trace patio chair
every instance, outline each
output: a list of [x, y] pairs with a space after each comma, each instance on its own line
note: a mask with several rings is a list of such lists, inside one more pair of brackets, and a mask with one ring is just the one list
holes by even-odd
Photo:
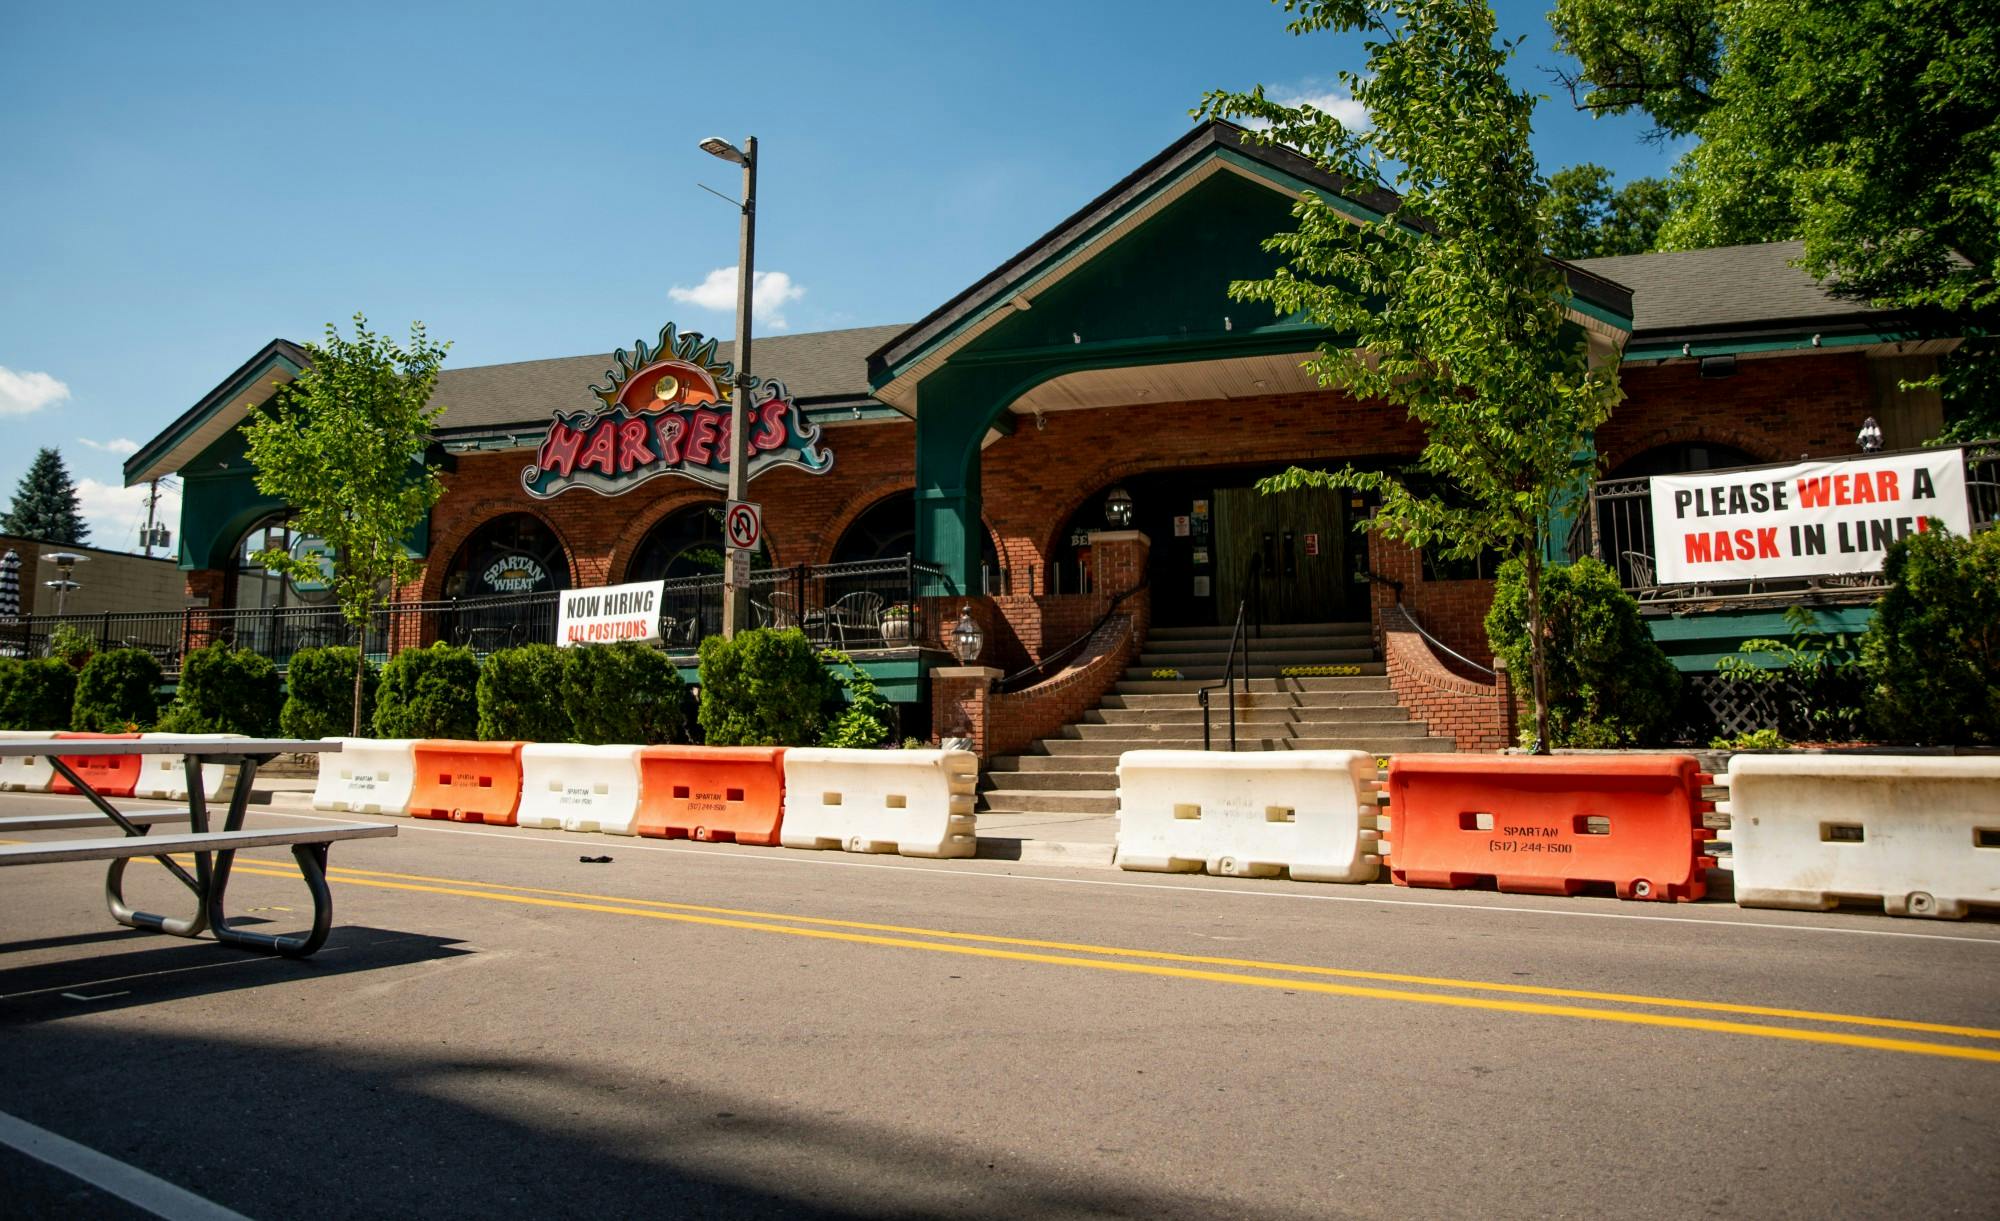
[[[1635, 598], [1640, 602], [1688, 596], [1705, 598], [1710, 592], [1708, 586], [1699, 584], [1664, 586], [1657, 583], [1654, 557], [1647, 553], [1634, 550], [1627, 550], [1620, 553], [1625, 560], [1631, 573]], [[1750, 583], [1753, 593], [1756, 585], [1754, 578]]]
[[850, 649], [850, 638], [859, 640], [864, 644], [879, 647], [882, 643], [880, 622], [887, 600], [883, 595], [870, 591], [859, 591], [839, 597], [828, 609], [828, 620], [843, 652]]
[[761, 613], [767, 617], [760, 625], [781, 629], [801, 627], [795, 596], [791, 591], [778, 590], [771, 593], [768, 598], [768, 606], [761, 608]]

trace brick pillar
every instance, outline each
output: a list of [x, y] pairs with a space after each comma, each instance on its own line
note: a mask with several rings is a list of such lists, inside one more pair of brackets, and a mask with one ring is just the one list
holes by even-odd
[[1143, 532], [1132, 530], [1092, 531], [1089, 536], [1093, 574], [1093, 592], [1102, 604], [1107, 605], [1111, 599], [1137, 586], [1146, 574], [1151, 541]]
[[941, 744], [945, 738], [969, 738], [973, 752], [983, 762], [990, 757], [990, 719], [993, 695], [992, 684], [1004, 674], [997, 667], [975, 666], [938, 667], [929, 671], [933, 716], [932, 741]]
[[1512, 747], [1518, 743], [1517, 713], [1509, 666], [1504, 658], [1496, 656], [1494, 662], [1496, 697], [1503, 735], [1502, 750]]

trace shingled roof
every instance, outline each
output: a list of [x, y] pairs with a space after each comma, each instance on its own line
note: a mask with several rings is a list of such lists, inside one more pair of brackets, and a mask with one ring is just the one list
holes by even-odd
[[[589, 391], [591, 384], [603, 384], [614, 359], [607, 353], [441, 370], [433, 402], [447, 407], [437, 429], [439, 436], [547, 421], [554, 410], [589, 410], [603, 406]], [[751, 371], [759, 377], [782, 380], [797, 402], [806, 407], [870, 400], [866, 356], [908, 326], [899, 324], [755, 338]], [[724, 341], [717, 350], [718, 360], [732, 360], [733, 342]]]
[[1575, 265], [1633, 289], [1633, 341], [1709, 333], [1785, 328], [1794, 330], [1819, 324], [1855, 323], [1884, 312], [1864, 302], [1836, 296], [1795, 263], [1802, 257], [1803, 242], [1787, 241], [1696, 250], [1576, 260]]

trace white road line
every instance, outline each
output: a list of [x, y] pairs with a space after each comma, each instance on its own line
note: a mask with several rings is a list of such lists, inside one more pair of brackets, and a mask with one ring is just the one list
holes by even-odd
[[172, 1221], [249, 1221], [246, 1217], [137, 1168], [0, 1111], [0, 1142], [154, 1215]]
[[[1782, 923], [1714, 917], [1667, 916], [1632, 912], [1427, 901], [1421, 899], [1271, 890], [1190, 884], [1170, 884], [966, 870], [787, 854], [769, 850], [731, 850], [729, 846], [674, 847], [615, 836], [589, 839], [574, 835], [558, 838], [515, 831], [490, 831], [426, 820], [384, 819], [387, 823], [411, 830], [548, 844], [571, 850], [602, 845], [606, 851], [646, 851], [767, 864], [783, 864], [911, 872], [958, 880], [974, 879], [1150, 890], [1291, 901], [1368, 904], [1473, 913], [1485, 912], [1678, 924], [1737, 929], [1913, 939], [1984, 945], [2000, 949], [2000, 938], [1897, 930]], [[352, 821], [348, 819], [281, 812], [260, 807], [255, 811], [277, 817], [323, 821]]]

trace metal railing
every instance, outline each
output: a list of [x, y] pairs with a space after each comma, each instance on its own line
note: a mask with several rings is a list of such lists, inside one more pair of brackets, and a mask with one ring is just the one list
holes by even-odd
[[1249, 638], [1245, 634], [1247, 613], [1251, 634], [1262, 636], [1262, 580], [1259, 566], [1251, 565], [1248, 592], [1240, 602], [1232, 633], [1230, 648], [1225, 664], [1225, 673], [1221, 681], [1198, 689], [1197, 695], [1203, 721], [1203, 751], [1213, 750], [1210, 711], [1210, 694], [1216, 690], [1225, 690], [1228, 707], [1229, 748], [1232, 753], [1237, 750], [1237, 703], [1235, 685], [1239, 645], [1242, 653], [1245, 689], [1247, 693], [1250, 667]]
[[[907, 557], [893, 559], [758, 570], [751, 575], [752, 626], [802, 630], [815, 645], [848, 651], [905, 648], [937, 644], [937, 624], [923, 590], [943, 579], [940, 570]], [[662, 632], [670, 652], [689, 655], [698, 649], [701, 639], [721, 632], [723, 590], [721, 574], [667, 580], [662, 607]]]
[[[1778, 579], [1756, 579], [1681, 585], [1660, 585], [1655, 564], [1657, 552], [1652, 514], [1651, 476], [1598, 481], [1593, 485], [1586, 514], [1579, 518], [1567, 541], [1571, 560], [1590, 554], [1615, 572], [1623, 588], [1645, 603], [1778, 600], [1804, 593], [1836, 595], [1878, 590], [1887, 586], [1880, 574], [1854, 574]], [[2000, 442], [1978, 442], [1964, 446], [1968, 513], [1973, 530], [1989, 529], [2000, 520]], [[1763, 468], [1749, 467], [1698, 472], [1706, 476], [1750, 472]], [[1854, 455], [1833, 461], [1861, 461], [1881, 455]]]

